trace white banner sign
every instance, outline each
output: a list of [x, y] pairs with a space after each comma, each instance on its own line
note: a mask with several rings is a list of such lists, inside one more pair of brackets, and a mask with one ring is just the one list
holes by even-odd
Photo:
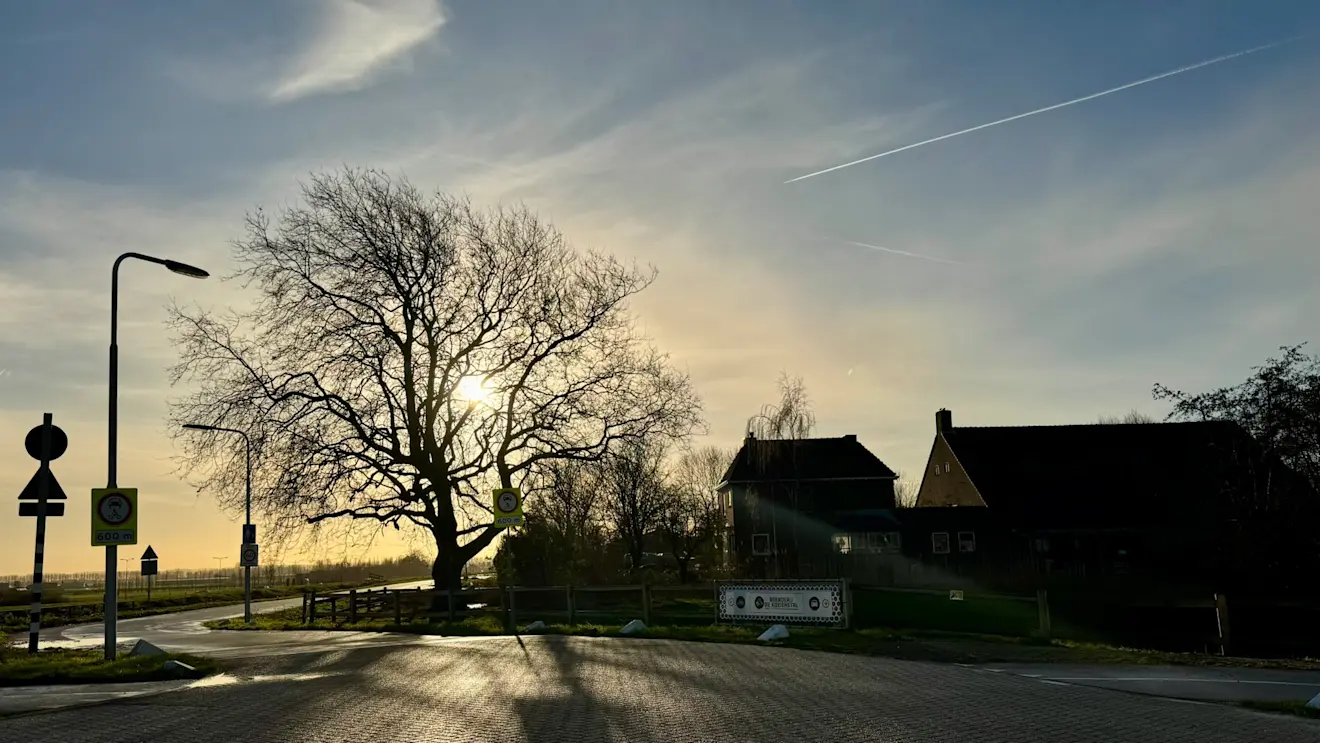
[[721, 583], [719, 590], [719, 614], [722, 621], [758, 621], [788, 624], [835, 625], [844, 623], [842, 585], [840, 581], [765, 581], [753, 582]]

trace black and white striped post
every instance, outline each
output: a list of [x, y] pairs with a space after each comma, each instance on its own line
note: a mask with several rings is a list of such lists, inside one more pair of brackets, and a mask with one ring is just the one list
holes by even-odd
[[20, 502], [20, 516], [36, 516], [36, 534], [34, 554], [34, 565], [31, 588], [30, 629], [28, 651], [33, 654], [38, 653], [43, 591], [43, 571], [46, 522], [48, 516], [63, 516], [64, 503], [50, 503], [52, 499], [64, 500], [65, 496], [50, 470], [50, 461], [59, 458], [67, 448], [67, 437], [62, 430], [52, 424], [52, 414], [45, 413], [42, 425], [30, 431], [25, 442], [25, 447], [29, 454], [40, 461], [40, 468], [28, 486], [19, 497], [21, 501], [36, 500], [36, 503]]

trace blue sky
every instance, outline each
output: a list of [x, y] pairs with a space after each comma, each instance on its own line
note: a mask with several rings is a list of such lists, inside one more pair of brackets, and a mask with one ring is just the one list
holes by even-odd
[[[52, 528], [51, 570], [95, 567], [100, 555], [85, 544], [86, 490], [104, 481], [104, 379], [109, 263], [130, 248], [191, 261], [223, 274], [245, 210], [288, 203], [306, 173], [348, 164], [406, 173], [417, 185], [533, 206], [583, 248], [601, 248], [657, 265], [662, 279], [634, 305], [646, 328], [693, 376], [707, 403], [713, 443], [734, 444], [747, 417], [772, 397], [780, 369], [803, 375], [816, 402], [821, 436], [854, 433], [895, 469], [920, 472], [939, 406], [967, 425], [1083, 422], [1135, 407], [1162, 415], [1148, 395], [1153, 382], [1199, 390], [1237, 381], [1279, 346], [1311, 339], [1320, 273], [1320, 89], [1316, 41], [1309, 38], [1073, 106], [785, 185], [799, 175], [1320, 28], [1320, 5], [1308, 2], [641, 2], [321, 1], [89, 3], [8, 3], [0, 13], [0, 383], [0, 492], [19, 490], [32, 468], [18, 442], [43, 411], [53, 411], [73, 441], [57, 472], [75, 499], [72, 516]], [[121, 483], [142, 487], [162, 557], [198, 565], [234, 552], [236, 526], [174, 476], [163, 419], [171, 354], [160, 306], [172, 296], [216, 306], [244, 301], [233, 283], [193, 282], [137, 265], [125, 269]], [[4, 511], [0, 572], [25, 569], [29, 525]], [[862, 243], [944, 259], [943, 263], [849, 244]]]

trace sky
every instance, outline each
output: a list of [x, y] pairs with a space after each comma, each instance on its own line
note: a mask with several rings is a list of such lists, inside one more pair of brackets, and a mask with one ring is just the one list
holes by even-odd
[[[374, 167], [487, 204], [525, 202], [579, 245], [656, 265], [661, 278], [632, 305], [644, 329], [690, 374], [705, 403], [711, 444], [736, 445], [749, 416], [774, 399], [781, 370], [804, 378], [824, 437], [854, 434], [893, 469], [922, 472], [939, 407], [952, 409], [956, 425], [1074, 424], [1135, 408], [1162, 417], [1152, 384], [1199, 391], [1237, 382], [1282, 345], [1308, 341], [1319, 312], [1320, 38], [1305, 38], [1072, 105], [786, 184], [798, 176], [1320, 29], [1320, 4], [1297, 2], [794, 1], [641, 3], [612, 0], [259, 0], [5, 3], [0, 15], [0, 492], [17, 495], [36, 469], [20, 442], [46, 411], [69, 433], [70, 450], [53, 468], [70, 497], [69, 514], [49, 526], [46, 571], [98, 570], [103, 552], [89, 546], [89, 489], [105, 485], [109, 271], [115, 255], [132, 250], [194, 263], [222, 276], [246, 211], [292, 204], [307, 174], [347, 166]], [[144, 263], [126, 263], [121, 277], [119, 485], [139, 487], [141, 544], [152, 543], [165, 569], [237, 560], [239, 519], [179, 479], [165, 418], [173, 353], [162, 309], [171, 298], [217, 308], [245, 302], [235, 283], [189, 280]], [[33, 521], [0, 509], [0, 574], [30, 571]], [[407, 551], [410, 544], [390, 535], [370, 547], [327, 542], [319, 556], [338, 559]]]

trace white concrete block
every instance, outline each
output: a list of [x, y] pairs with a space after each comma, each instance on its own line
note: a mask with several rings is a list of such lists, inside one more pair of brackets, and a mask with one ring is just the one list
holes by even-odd
[[640, 620], [635, 619], [623, 626], [620, 630], [621, 634], [628, 635], [635, 634], [646, 630], [646, 625]]
[[759, 636], [757, 640], [764, 641], [781, 640], [786, 638], [790, 635], [787, 629], [783, 624], [777, 624], [772, 626]]
[[131, 656], [135, 656], [156, 655], [165, 654], [164, 650], [144, 640], [138, 640], [133, 646], [129, 654]]

